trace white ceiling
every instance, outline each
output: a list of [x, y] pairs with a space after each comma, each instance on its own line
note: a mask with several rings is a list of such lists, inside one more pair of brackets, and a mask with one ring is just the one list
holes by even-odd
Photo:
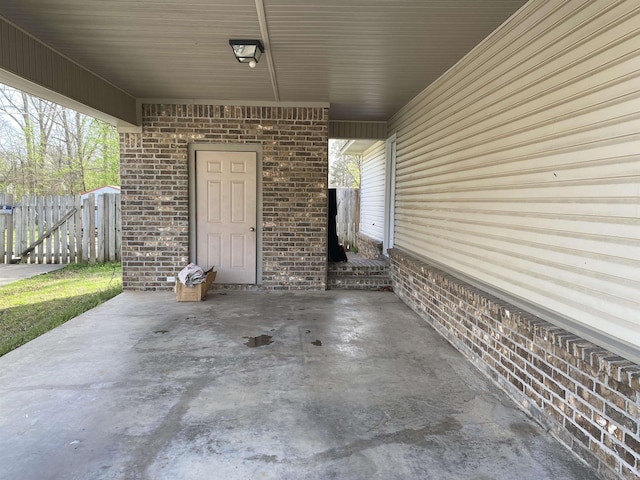
[[[524, 4], [523, 0], [63, 0], [1, 0], [0, 15], [54, 49], [137, 98], [184, 100], [192, 99], [255, 102], [329, 102], [332, 120], [386, 120], [423, 89], [441, 75]], [[265, 41], [267, 52], [255, 69], [237, 63], [228, 44], [229, 38], [256, 38]]]

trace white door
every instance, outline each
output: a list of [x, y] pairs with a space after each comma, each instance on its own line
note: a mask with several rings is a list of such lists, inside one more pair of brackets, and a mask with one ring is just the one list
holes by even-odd
[[256, 152], [197, 151], [196, 159], [196, 263], [206, 269], [214, 266], [217, 273], [216, 282], [226, 284], [256, 284], [256, 254], [257, 247], [256, 220]]

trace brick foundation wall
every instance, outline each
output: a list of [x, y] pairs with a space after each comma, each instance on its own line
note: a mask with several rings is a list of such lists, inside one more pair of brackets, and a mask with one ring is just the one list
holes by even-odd
[[326, 244], [328, 146], [328, 112], [327, 108], [249, 107], [213, 105], [169, 105], [149, 104], [142, 107], [142, 133], [121, 133], [122, 225], [123, 288], [130, 290], [147, 290], [170, 289], [165, 277], [174, 275], [189, 261], [189, 234], [188, 143], [249, 144], [262, 146], [263, 230], [262, 289], [325, 289], [327, 272]]
[[361, 233], [356, 233], [356, 241], [358, 252], [363, 258], [372, 259], [377, 258], [382, 255], [382, 247], [383, 243], [368, 236]]
[[505, 391], [524, 409], [578, 456], [594, 468], [602, 479], [639, 479], [640, 455], [640, 366], [624, 359], [547, 322], [522, 311], [427, 264], [397, 249], [390, 251], [393, 287], [396, 294]]

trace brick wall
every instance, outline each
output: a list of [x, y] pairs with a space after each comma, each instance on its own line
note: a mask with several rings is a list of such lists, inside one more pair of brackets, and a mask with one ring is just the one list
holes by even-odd
[[142, 107], [142, 134], [121, 134], [122, 230], [123, 283], [125, 289], [136, 290], [169, 289], [166, 277], [175, 275], [189, 259], [188, 143], [257, 144], [262, 146], [263, 225], [263, 289], [324, 289], [326, 285], [326, 235], [328, 147], [328, 112], [326, 108], [251, 107], [208, 105], [164, 105], [150, 104]]
[[522, 311], [455, 278], [397, 249], [390, 250], [393, 289], [399, 297], [426, 320], [479, 368], [512, 396], [520, 406], [552, 432], [554, 436], [595, 469], [602, 479], [639, 479], [640, 457], [640, 366], [624, 359], [547, 322]]
[[358, 232], [356, 235], [356, 240], [357, 244], [358, 252], [363, 258], [372, 259], [378, 258], [382, 253], [383, 242], [375, 240], [368, 236]]

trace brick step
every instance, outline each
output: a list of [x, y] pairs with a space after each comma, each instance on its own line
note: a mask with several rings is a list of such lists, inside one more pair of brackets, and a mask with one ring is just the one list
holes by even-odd
[[368, 259], [356, 254], [349, 253], [347, 256], [350, 261], [342, 263], [328, 263], [328, 289], [357, 289], [364, 290], [387, 289], [391, 289], [391, 283], [388, 260], [384, 258]]
[[328, 275], [328, 289], [339, 289], [362, 290], [391, 289], [392, 284], [389, 275], [353, 275], [349, 276], [335, 275]]
[[389, 275], [389, 268], [385, 265], [361, 267], [363, 266], [353, 266], [345, 263], [341, 265], [333, 265], [329, 266], [328, 271], [329, 275], [348, 276], [362, 276]]
[[379, 260], [351, 260], [348, 262], [338, 262], [336, 263], [332, 262], [328, 263], [328, 271], [331, 272], [341, 273], [352, 272], [388, 272], [389, 266], [388, 262]]

